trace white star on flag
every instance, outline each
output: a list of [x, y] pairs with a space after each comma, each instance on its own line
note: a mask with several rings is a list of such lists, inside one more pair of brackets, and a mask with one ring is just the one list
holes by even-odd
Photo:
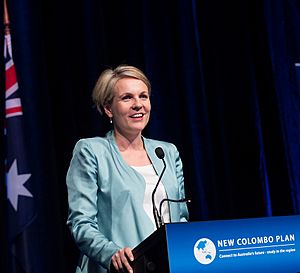
[[31, 174], [18, 174], [17, 164], [17, 160], [15, 159], [9, 170], [7, 174], [7, 197], [15, 210], [16, 211], [17, 211], [18, 205], [18, 197], [21, 196], [33, 197], [33, 196], [24, 186], [25, 182], [30, 178]]

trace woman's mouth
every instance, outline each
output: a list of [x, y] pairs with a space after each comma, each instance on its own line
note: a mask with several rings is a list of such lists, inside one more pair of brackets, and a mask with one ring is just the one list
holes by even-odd
[[138, 113], [133, 115], [129, 116], [132, 118], [141, 118], [145, 115], [142, 113]]

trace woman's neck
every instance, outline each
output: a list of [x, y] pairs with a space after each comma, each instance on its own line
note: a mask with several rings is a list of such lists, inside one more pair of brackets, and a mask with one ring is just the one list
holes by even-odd
[[128, 150], [135, 150], [137, 151], [144, 150], [144, 145], [142, 139], [141, 134], [132, 135], [128, 135], [126, 136], [122, 134], [117, 131], [114, 131], [114, 135], [116, 143], [121, 152]]
[[141, 134], [139, 134], [135, 136], [125, 136], [115, 131], [114, 135], [116, 143], [120, 151], [120, 153], [126, 163], [130, 166], [143, 166], [151, 164], [151, 162], [144, 147], [144, 145]]

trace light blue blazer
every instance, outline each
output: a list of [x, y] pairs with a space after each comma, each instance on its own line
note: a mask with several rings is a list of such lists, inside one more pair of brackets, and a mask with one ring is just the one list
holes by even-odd
[[[75, 145], [66, 180], [67, 184], [69, 211], [67, 224], [76, 243], [80, 250], [81, 255], [76, 272], [95, 273], [101, 273], [108, 272], [112, 256], [117, 250], [127, 246], [133, 248], [151, 234], [156, 229], [144, 210], [143, 203], [145, 188], [144, 178], [124, 161], [115, 142], [113, 131], [109, 131], [105, 137], [97, 137], [79, 140]], [[160, 175], [163, 169], [163, 161], [157, 158], [155, 150], [159, 145], [165, 152], [166, 169], [161, 181], [165, 188], [168, 198], [175, 199], [185, 198], [182, 164], [177, 148], [173, 144], [155, 140], [143, 138], [145, 148], [157, 174]], [[172, 202], [170, 206], [171, 222], [188, 221], [188, 212], [186, 204]]]

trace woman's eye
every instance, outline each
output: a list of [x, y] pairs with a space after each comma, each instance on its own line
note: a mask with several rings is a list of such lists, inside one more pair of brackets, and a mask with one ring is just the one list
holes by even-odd
[[124, 97], [123, 95], [122, 100], [125, 100], [126, 101], [131, 99], [132, 98], [128, 95], [125, 96]]
[[150, 97], [146, 94], [144, 94], [140, 96], [142, 99], [148, 99]]

